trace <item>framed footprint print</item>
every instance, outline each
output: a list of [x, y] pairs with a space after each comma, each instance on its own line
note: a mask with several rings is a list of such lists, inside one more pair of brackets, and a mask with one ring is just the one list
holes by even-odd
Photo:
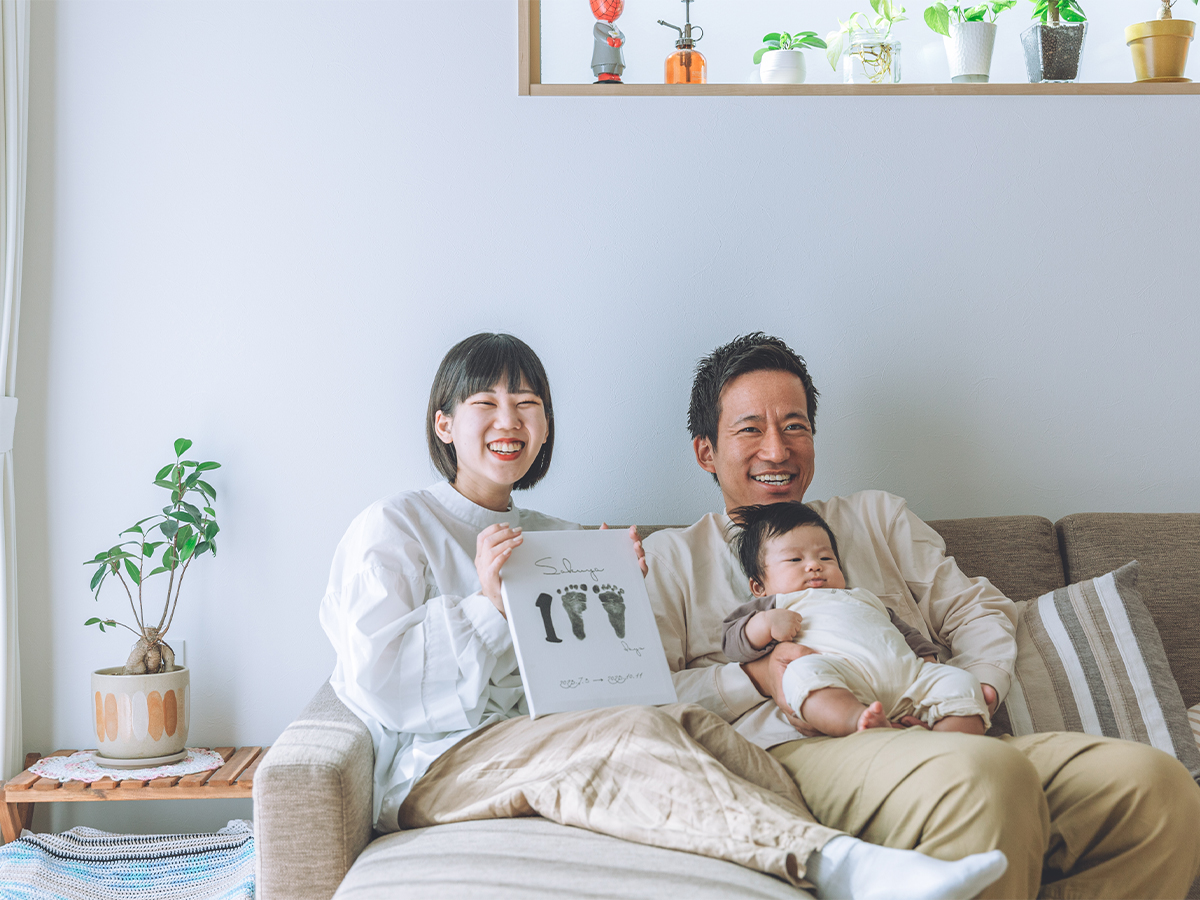
[[677, 702], [675, 691], [633, 546], [626, 530], [528, 532], [502, 570], [502, 593], [531, 717], [566, 711], [625, 705], [656, 705]]

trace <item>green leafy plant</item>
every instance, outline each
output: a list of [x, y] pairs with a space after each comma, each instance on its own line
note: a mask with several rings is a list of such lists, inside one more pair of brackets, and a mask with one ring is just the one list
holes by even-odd
[[[219, 463], [185, 460], [181, 457], [192, 445], [192, 441], [181, 438], [174, 442], [176, 460], [158, 471], [153, 484], [170, 492], [171, 502], [158, 514], [140, 520], [120, 534], [134, 536], [100, 553], [83, 564], [98, 567], [91, 579], [91, 589], [97, 600], [105, 580], [112, 574], [120, 581], [128, 597], [137, 629], [110, 618], [91, 617], [85, 622], [85, 626], [98, 625], [101, 631], [120, 625], [138, 636], [124, 668], [124, 674], [156, 673], [174, 669], [174, 652], [164, 639], [172, 623], [186, 572], [194, 560], [206, 554], [216, 555], [215, 537], [220, 530], [212, 506], [216, 500], [216, 490], [201, 477], [207, 472], [221, 467]], [[156, 624], [146, 614], [144, 600], [148, 579], [167, 574], [164, 606]], [[199, 495], [200, 507], [187, 500], [191, 494]], [[137, 590], [136, 602], [130, 587], [131, 582]]]
[[763, 39], [765, 46], [755, 52], [753, 60], [756, 65], [760, 63], [762, 58], [765, 53], [776, 50], [798, 50], [808, 47], [826, 49], [826, 42], [820, 39], [815, 32], [805, 31], [792, 34], [786, 32], [766, 34]]
[[974, 6], [949, 5], [939, 1], [925, 10], [924, 20], [933, 31], [950, 38], [950, 23], [960, 24], [968, 22], [995, 22], [996, 18], [1001, 12], [1013, 8], [1018, 0], [996, 0], [990, 3], [985, 2]]
[[1078, 0], [1031, 0], [1034, 4], [1032, 18], [1040, 20], [1044, 24], [1057, 25], [1060, 21], [1075, 22], [1085, 22], [1087, 18]]
[[[839, 20], [840, 30], [830, 32], [826, 37], [827, 48], [826, 57], [835, 71], [846, 47], [857, 32], [864, 31], [874, 32], [882, 43], [890, 38], [892, 28], [896, 23], [907, 20], [904, 14], [907, 10], [891, 0], [869, 0], [876, 15], [872, 18], [861, 12], [854, 12], [846, 23]], [[890, 53], [881, 70], [885, 72], [890, 68]], [[879, 60], [880, 66], [885, 61]], [[864, 66], [868, 66], [865, 59]]]

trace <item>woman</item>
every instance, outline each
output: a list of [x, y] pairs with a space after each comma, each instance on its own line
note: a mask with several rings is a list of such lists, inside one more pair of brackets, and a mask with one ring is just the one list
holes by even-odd
[[722, 719], [696, 706], [624, 707], [529, 718], [500, 595], [500, 570], [525, 531], [580, 527], [515, 506], [511, 491], [530, 488], [547, 473], [553, 451], [554, 419], [548, 378], [531, 348], [510, 334], [476, 334], [450, 349], [434, 378], [426, 424], [430, 455], [445, 480], [425, 490], [406, 492], [375, 503], [356, 518], [338, 547], [319, 617], [338, 654], [331, 683], [342, 701], [367, 724], [375, 745], [374, 819], [380, 832], [473, 819], [534, 815], [640, 842], [729, 860], [799, 884], [805, 876], [829, 896], [862, 896], [860, 869], [885, 870], [890, 896], [896, 896], [897, 870], [922, 888], [917, 897], [955, 897], [979, 878], [980, 862], [941, 863], [910, 852], [873, 847], [812, 822], [792, 781], [773, 757], [744, 741]]

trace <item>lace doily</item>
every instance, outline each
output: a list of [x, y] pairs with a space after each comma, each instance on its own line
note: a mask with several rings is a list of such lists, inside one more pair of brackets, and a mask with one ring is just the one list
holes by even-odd
[[217, 769], [223, 765], [224, 761], [220, 754], [208, 749], [187, 748], [187, 758], [174, 764], [136, 769], [103, 769], [94, 762], [91, 750], [79, 751], [67, 757], [45, 757], [35, 762], [28, 770], [40, 776], [64, 782], [71, 780], [92, 783], [109, 776], [116, 781], [147, 781], [157, 778], [181, 776]]

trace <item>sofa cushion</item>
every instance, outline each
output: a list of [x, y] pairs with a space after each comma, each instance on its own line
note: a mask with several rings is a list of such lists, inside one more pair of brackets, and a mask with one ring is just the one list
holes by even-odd
[[774, 878], [728, 862], [682, 852], [645, 846], [534, 817], [457, 823], [398, 832], [375, 840], [359, 857], [335, 895], [335, 900], [518, 900], [567, 897], [660, 900], [665, 897], [685, 897], [689, 900], [790, 900], [811, 895]]
[[1037, 516], [1001, 516], [963, 519], [935, 520], [927, 523], [945, 540], [948, 555], [954, 557], [960, 569], [970, 577], [985, 576], [1004, 594], [1015, 601], [1027, 600], [1066, 585], [1059, 548], [1052, 523], [1047, 519]]
[[1200, 780], [1200, 755], [1183, 701], [1171, 672], [1156, 628], [1137, 590], [1138, 564], [1135, 560], [1112, 573], [1080, 582], [1017, 605], [1020, 609], [1017, 633], [1018, 652], [1016, 675], [1004, 706], [1013, 733], [1019, 735], [1053, 731], [1073, 731], [1138, 741], [1173, 754]]
[[1200, 642], [1196, 637], [1196, 624], [1200, 619], [1200, 514], [1162, 514], [1088, 513], [1068, 516], [1056, 523], [1068, 580], [1078, 581], [1095, 577], [1111, 570], [1131, 559], [1138, 559], [1141, 565], [1139, 588], [1161, 636], [1168, 660], [1185, 702], [1189, 706], [1200, 701]]

